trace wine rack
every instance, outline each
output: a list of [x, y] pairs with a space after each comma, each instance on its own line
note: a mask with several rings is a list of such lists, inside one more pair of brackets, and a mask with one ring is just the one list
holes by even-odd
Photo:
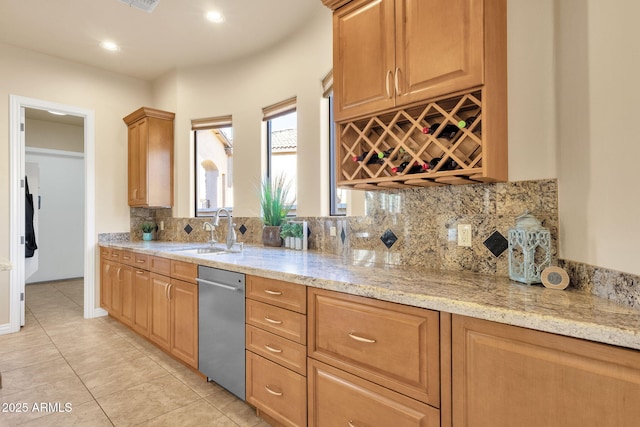
[[478, 88], [466, 92], [448, 96], [415, 106], [410, 106], [369, 117], [339, 123], [337, 127], [338, 148], [337, 153], [337, 181], [339, 187], [365, 190], [374, 189], [420, 187], [506, 180], [506, 142], [497, 141], [493, 146], [488, 138], [493, 134], [503, 136], [502, 130], [487, 126], [488, 121], [483, 113], [483, 88]]

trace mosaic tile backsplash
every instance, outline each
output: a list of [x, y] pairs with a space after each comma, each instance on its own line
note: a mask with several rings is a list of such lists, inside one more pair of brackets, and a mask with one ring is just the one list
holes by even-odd
[[[558, 203], [557, 180], [541, 180], [366, 192], [366, 215], [359, 217], [307, 217], [294, 219], [307, 221], [309, 225], [309, 250], [337, 254], [373, 264], [412, 265], [440, 271], [465, 271], [508, 276], [508, 253], [504, 249], [504, 240], [519, 215], [527, 211], [536, 216], [551, 233], [552, 265], [560, 265], [567, 269], [573, 286], [586, 289], [590, 292], [640, 309], [639, 277], [557, 259], [558, 235]], [[146, 220], [164, 221], [164, 230], [156, 231], [154, 239], [164, 241], [207, 242], [211, 233], [203, 229], [203, 224], [212, 218], [173, 218], [171, 209], [153, 209], [131, 208], [131, 240], [141, 240], [140, 223]], [[261, 245], [262, 221], [255, 217], [233, 217], [239, 242]], [[472, 247], [459, 247], [457, 244], [457, 224], [472, 224]], [[221, 219], [217, 234], [217, 241], [224, 241], [227, 224], [226, 219]], [[336, 229], [335, 237], [330, 234], [332, 226]]]

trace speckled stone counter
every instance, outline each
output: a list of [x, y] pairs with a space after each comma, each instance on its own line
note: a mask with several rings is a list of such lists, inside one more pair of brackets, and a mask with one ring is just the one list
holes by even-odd
[[511, 281], [507, 278], [475, 273], [433, 271], [414, 267], [382, 267], [367, 261], [310, 251], [306, 252], [276, 248], [246, 247], [242, 253], [183, 255], [178, 250], [205, 246], [185, 243], [143, 242], [113, 242], [99, 244], [102, 246], [135, 251], [197, 264], [288, 281], [304, 285], [457, 314], [630, 348], [640, 349], [640, 312], [578, 290], [557, 291], [540, 286], [527, 286]]

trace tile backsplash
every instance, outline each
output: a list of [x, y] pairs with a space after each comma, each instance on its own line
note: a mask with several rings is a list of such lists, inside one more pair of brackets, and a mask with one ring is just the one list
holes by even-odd
[[[557, 180], [541, 180], [366, 192], [366, 215], [359, 217], [313, 217], [295, 218], [309, 222], [309, 249], [355, 259], [361, 263], [417, 266], [440, 271], [465, 271], [508, 276], [508, 255], [501, 237], [507, 237], [509, 228], [513, 227], [518, 216], [527, 211], [536, 216], [551, 233], [552, 265], [558, 265], [568, 270], [571, 286], [640, 310], [640, 277], [572, 261], [557, 258], [558, 236], [558, 203]], [[131, 240], [141, 240], [140, 223], [145, 220], [163, 221], [165, 228], [154, 233], [156, 240], [188, 242], [207, 242], [211, 233], [203, 229], [203, 224], [212, 218], [173, 218], [171, 209], [153, 209], [131, 208]], [[239, 242], [256, 245], [261, 245], [262, 223], [258, 217], [233, 217]], [[470, 224], [472, 228], [472, 247], [457, 246], [457, 224]], [[219, 242], [224, 240], [227, 224], [226, 219], [222, 219], [217, 233]], [[337, 233], [333, 236], [331, 232], [333, 227]]]

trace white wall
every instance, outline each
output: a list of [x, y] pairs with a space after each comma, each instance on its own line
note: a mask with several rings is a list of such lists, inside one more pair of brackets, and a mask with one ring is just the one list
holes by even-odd
[[558, 165], [560, 227], [560, 255], [565, 258], [640, 275], [640, 200], [638, 188], [638, 174], [640, 155], [640, 141], [637, 130], [638, 117], [637, 100], [640, 90], [640, 27], [637, 20], [640, 15], [640, 2], [633, 0], [556, 0], [556, 30]]
[[[26, 282], [30, 283], [80, 277], [84, 277], [84, 154], [57, 150], [31, 150], [27, 147], [26, 161], [39, 164], [40, 176], [39, 194], [41, 199], [39, 213], [37, 248], [38, 258], [38, 269]], [[38, 201], [34, 200], [35, 209], [38, 209]]]
[[233, 63], [180, 70], [154, 83], [154, 92], [162, 103], [159, 108], [171, 108], [176, 101], [175, 201], [174, 216], [193, 216], [193, 179], [191, 169], [192, 144], [189, 137], [191, 119], [232, 114], [234, 133], [234, 216], [259, 216], [259, 206], [256, 192], [262, 176], [261, 163], [266, 151], [263, 145], [262, 124], [262, 108], [297, 95], [298, 131], [298, 154], [299, 186], [298, 197], [299, 215], [315, 215], [328, 214], [326, 204], [318, 195], [328, 194], [326, 157], [321, 154], [326, 148], [320, 127], [322, 87], [321, 80], [332, 67], [331, 11], [318, 1], [317, 12], [313, 21], [305, 24], [296, 34], [268, 51]]
[[[0, 102], [0, 177], [0, 257], [9, 258], [9, 134], [9, 98], [11, 94], [95, 110], [95, 155], [96, 233], [123, 231], [129, 230], [129, 209], [127, 205], [127, 171], [126, 127], [121, 118], [143, 105], [150, 105], [152, 100], [150, 83], [6, 45], [0, 44], [0, 99], [5, 101]], [[9, 323], [9, 272], [0, 272], [0, 325]]]

